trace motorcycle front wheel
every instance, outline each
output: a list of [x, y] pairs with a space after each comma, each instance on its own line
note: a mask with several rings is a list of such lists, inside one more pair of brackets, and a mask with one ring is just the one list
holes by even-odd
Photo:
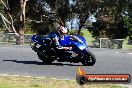
[[86, 51], [81, 62], [84, 66], [93, 66], [95, 64], [96, 60], [95, 55], [91, 52], [90, 51]]

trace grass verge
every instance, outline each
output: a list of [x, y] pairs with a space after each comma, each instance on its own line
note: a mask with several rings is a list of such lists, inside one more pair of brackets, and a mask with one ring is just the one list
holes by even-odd
[[126, 38], [123, 43], [123, 49], [128, 49], [132, 50], [132, 45], [127, 44], [128, 42], [128, 40]]
[[77, 84], [75, 80], [61, 80], [57, 79], [45, 78], [31, 77], [15, 76], [6, 76], [0, 75], [0, 88], [125, 88], [118, 85], [112, 84], [86, 84], [83, 86], [79, 86], [81, 85]]

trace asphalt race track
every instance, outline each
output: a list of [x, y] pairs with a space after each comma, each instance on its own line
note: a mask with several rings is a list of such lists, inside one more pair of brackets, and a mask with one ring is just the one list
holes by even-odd
[[[35, 52], [28, 46], [15, 46], [17, 45], [4, 46], [0, 45], [0, 74], [4, 74], [19, 75], [31, 76], [50, 77], [64, 79], [75, 79], [76, 73], [76, 71], [80, 65], [81, 67], [82, 65], [81, 63], [77, 63], [61, 62], [63, 63], [57, 62], [56, 61], [52, 64], [48, 65], [44, 65], [41, 60], [39, 60]], [[97, 59], [96, 64], [93, 66], [83, 66], [84, 69], [90, 74], [128, 74], [132, 75], [132, 50], [126, 50], [108, 49], [90, 49], [95, 55]]]

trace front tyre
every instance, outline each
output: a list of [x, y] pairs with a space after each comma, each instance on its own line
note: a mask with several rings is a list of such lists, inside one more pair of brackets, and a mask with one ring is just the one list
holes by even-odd
[[84, 66], [93, 66], [95, 64], [96, 60], [95, 56], [92, 52], [88, 51], [85, 51], [85, 53], [81, 62]]

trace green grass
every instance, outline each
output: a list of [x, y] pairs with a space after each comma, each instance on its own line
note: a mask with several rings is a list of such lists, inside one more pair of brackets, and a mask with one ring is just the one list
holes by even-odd
[[29, 77], [17, 76], [4, 76], [0, 75], [0, 88], [125, 88], [118, 85], [112, 84], [86, 84], [83, 86], [79, 86], [81, 85], [77, 84], [75, 80], [61, 80], [57, 79], [45, 78]]
[[86, 38], [88, 45], [92, 45], [92, 41], [94, 41], [94, 39], [89, 31], [85, 30], [80, 31], [82, 32], [84, 37]]
[[[89, 31], [85, 30], [80, 31], [84, 34], [83, 35], [86, 39], [89, 45], [92, 45], [92, 43], [94, 40], [94, 39]], [[128, 49], [132, 50], [132, 45], [128, 45], [127, 42], [128, 44], [128, 38], [127, 38], [125, 39], [124, 40], [123, 45], [123, 49]]]
[[[94, 41], [94, 37], [93, 39], [92, 36], [90, 32], [84, 29], [82, 30], [81, 31], [81, 32], [86, 39], [87, 42], [89, 46], [91, 46], [93, 41]], [[71, 34], [72, 35], [77, 34], [77, 30], [71, 30], [69, 34]]]
[[126, 38], [123, 43], [123, 49], [131, 49], [132, 51], [132, 45], [129, 45], [127, 44], [128, 42], [127, 38]]
[[124, 49], [131, 49], [132, 51], [132, 45], [126, 45], [125, 44]]

